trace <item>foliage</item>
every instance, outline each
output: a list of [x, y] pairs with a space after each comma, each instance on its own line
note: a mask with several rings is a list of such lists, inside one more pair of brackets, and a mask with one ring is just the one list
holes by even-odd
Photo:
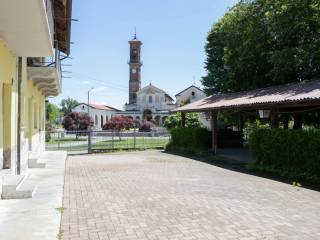
[[50, 123], [52, 125], [56, 125], [57, 123], [58, 118], [61, 116], [61, 113], [59, 109], [55, 104], [49, 103], [46, 106], [46, 119], [47, 123]]
[[[168, 129], [172, 129], [177, 127], [181, 127], [181, 113], [174, 113], [176, 114], [172, 114], [165, 119], [164, 123], [164, 127], [165, 127]], [[191, 127], [197, 128], [202, 127], [202, 123], [199, 121], [199, 117], [197, 113], [186, 113], [185, 126], [186, 127], [188, 127], [193, 128]]]
[[114, 116], [108, 121], [104, 124], [103, 129], [104, 130], [117, 130], [119, 131], [127, 129], [127, 130], [133, 127], [134, 126], [132, 118], [131, 118], [124, 116]]
[[78, 104], [79, 106], [79, 102], [76, 100], [69, 97], [65, 99], [62, 99], [60, 104], [61, 108], [61, 110], [64, 116], [65, 116], [71, 112], [72, 112], [73, 108], [75, 108]]
[[246, 90], [315, 78], [320, 76], [320, 4], [318, 0], [293, 1], [289, 0], [242, 0], [227, 12], [212, 28], [208, 35], [205, 49], [207, 56], [205, 67], [208, 73], [202, 80], [205, 92], [209, 95], [216, 93], [230, 92]]
[[92, 121], [88, 114], [86, 113], [71, 112], [65, 116], [63, 121], [62, 124], [65, 130], [66, 129], [68, 131], [82, 131], [88, 130], [90, 125]]
[[141, 132], [148, 132], [152, 130], [152, 128], [154, 128], [156, 126], [153, 122], [149, 121], [145, 121], [147, 122], [144, 122], [140, 125], [139, 130]]
[[170, 142], [167, 147], [167, 150], [175, 150], [179, 149], [191, 153], [197, 152], [199, 150], [207, 150], [210, 148], [211, 144], [211, 132], [210, 132], [204, 128], [194, 127], [196, 128], [189, 128], [185, 127], [187, 128], [177, 128], [171, 129], [171, 138]]
[[276, 170], [283, 175], [290, 177], [294, 177], [297, 179], [320, 179], [320, 130], [296, 130], [274, 129], [266, 129], [260, 128], [251, 133], [249, 141], [251, 151], [257, 160], [256, 167], [269, 170], [274, 172]]

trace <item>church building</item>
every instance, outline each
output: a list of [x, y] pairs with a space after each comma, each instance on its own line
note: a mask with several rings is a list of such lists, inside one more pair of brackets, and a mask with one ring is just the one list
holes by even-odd
[[142, 43], [135, 35], [133, 39], [129, 41], [130, 49], [129, 72], [129, 103], [125, 104], [124, 111], [117, 113], [118, 115], [122, 115], [130, 117], [136, 120], [154, 120], [157, 125], [162, 125], [166, 117], [170, 114], [170, 110], [174, 109], [176, 105], [173, 98], [163, 90], [151, 84], [141, 88], [141, 71], [142, 67], [141, 56], [141, 49]]

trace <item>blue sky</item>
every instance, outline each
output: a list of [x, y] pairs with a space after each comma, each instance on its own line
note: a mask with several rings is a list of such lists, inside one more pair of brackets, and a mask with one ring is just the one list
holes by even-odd
[[63, 93], [59, 96], [49, 100], [58, 104], [62, 98], [71, 97], [81, 102], [86, 102], [88, 88], [95, 87], [94, 91], [90, 94], [91, 102], [105, 104], [120, 108], [128, 101], [128, 84], [129, 72], [127, 63], [129, 54], [129, 47], [128, 42], [133, 36], [135, 26], [137, 30], [137, 36], [143, 42], [142, 51], [142, 87], [151, 83], [163, 89], [173, 96], [180, 91], [194, 83], [200, 87], [200, 79], [205, 73], [203, 66], [205, 58], [204, 47], [207, 33], [214, 22], [221, 18], [228, 8], [235, 4], [238, 0], [163, 0], [159, 1], [149, 0], [121, 0], [117, 1], [96, 0], [92, 1], [73, 1], [73, 18], [78, 18], [79, 22], [73, 22], [72, 31], [72, 59], [64, 63], [72, 64], [72, 67], [64, 67], [64, 71], [72, 71], [72, 74], [64, 72], [64, 76], [72, 76], [63, 80]]

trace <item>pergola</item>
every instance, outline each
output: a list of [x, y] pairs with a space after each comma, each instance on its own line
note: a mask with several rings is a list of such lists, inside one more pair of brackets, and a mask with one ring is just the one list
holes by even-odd
[[217, 133], [218, 131], [217, 118], [220, 111], [225, 111], [229, 110], [238, 111], [259, 111], [260, 117], [270, 117], [271, 127], [276, 127], [278, 120], [278, 114], [281, 112], [302, 112], [313, 111], [320, 108], [320, 80], [314, 80], [310, 81], [305, 81], [297, 83], [293, 83], [248, 91], [213, 95], [203, 99], [175, 109], [171, 112], [182, 112], [182, 124], [184, 127], [185, 117], [185, 113], [192, 112], [205, 112], [210, 113], [211, 117], [212, 139], [212, 149], [215, 154], [217, 150]]

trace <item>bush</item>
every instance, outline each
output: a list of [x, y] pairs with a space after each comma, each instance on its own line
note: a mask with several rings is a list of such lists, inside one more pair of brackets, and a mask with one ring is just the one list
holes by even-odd
[[249, 141], [250, 149], [257, 160], [256, 165], [261, 168], [275, 169], [283, 175], [289, 177], [303, 179], [320, 179], [320, 130], [296, 130], [274, 129], [257, 129], [250, 134]]
[[[181, 125], [182, 118], [180, 112], [177, 113], [173, 114], [172, 114], [168, 116], [164, 122], [164, 127], [166, 127], [168, 129], [179, 128]], [[200, 128], [202, 127], [202, 123], [200, 122], [199, 117], [197, 113], [186, 113], [185, 123], [185, 127], [188, 128]]]
[[171, 130], [171, 140], [167, 147], [167, 150], [181, 150], [185, 152], [192, 153], [198, 152], [199, 151], [208, 150], [211, 146], [212, 141], [211, 138], [211, 132], [210, 132], [204, 128], [175, 128]]
[[145, 121], [147, 122], [142, 123], [139, 128], [139, 131], [142, 132], [150, 132], [152, 129], [153, 127], [154, 129], [155, 125], [154, 123], [150, 121]]
[[90, 116], [86, 113], [71, 112], [65, 116], [63, 121], [62, 124], [65, 130], [70, 131], [84, 131], [88, 130], [89, 126], [90, 126], [91, 120]]
[[124, 130], [128, 130], [134, 126], [134, 124], [133, 119], [125, 116], [114, 116], [108, 121], [104, 124], [103, 129], [104, 130], [115, 130], [119, 131]]

